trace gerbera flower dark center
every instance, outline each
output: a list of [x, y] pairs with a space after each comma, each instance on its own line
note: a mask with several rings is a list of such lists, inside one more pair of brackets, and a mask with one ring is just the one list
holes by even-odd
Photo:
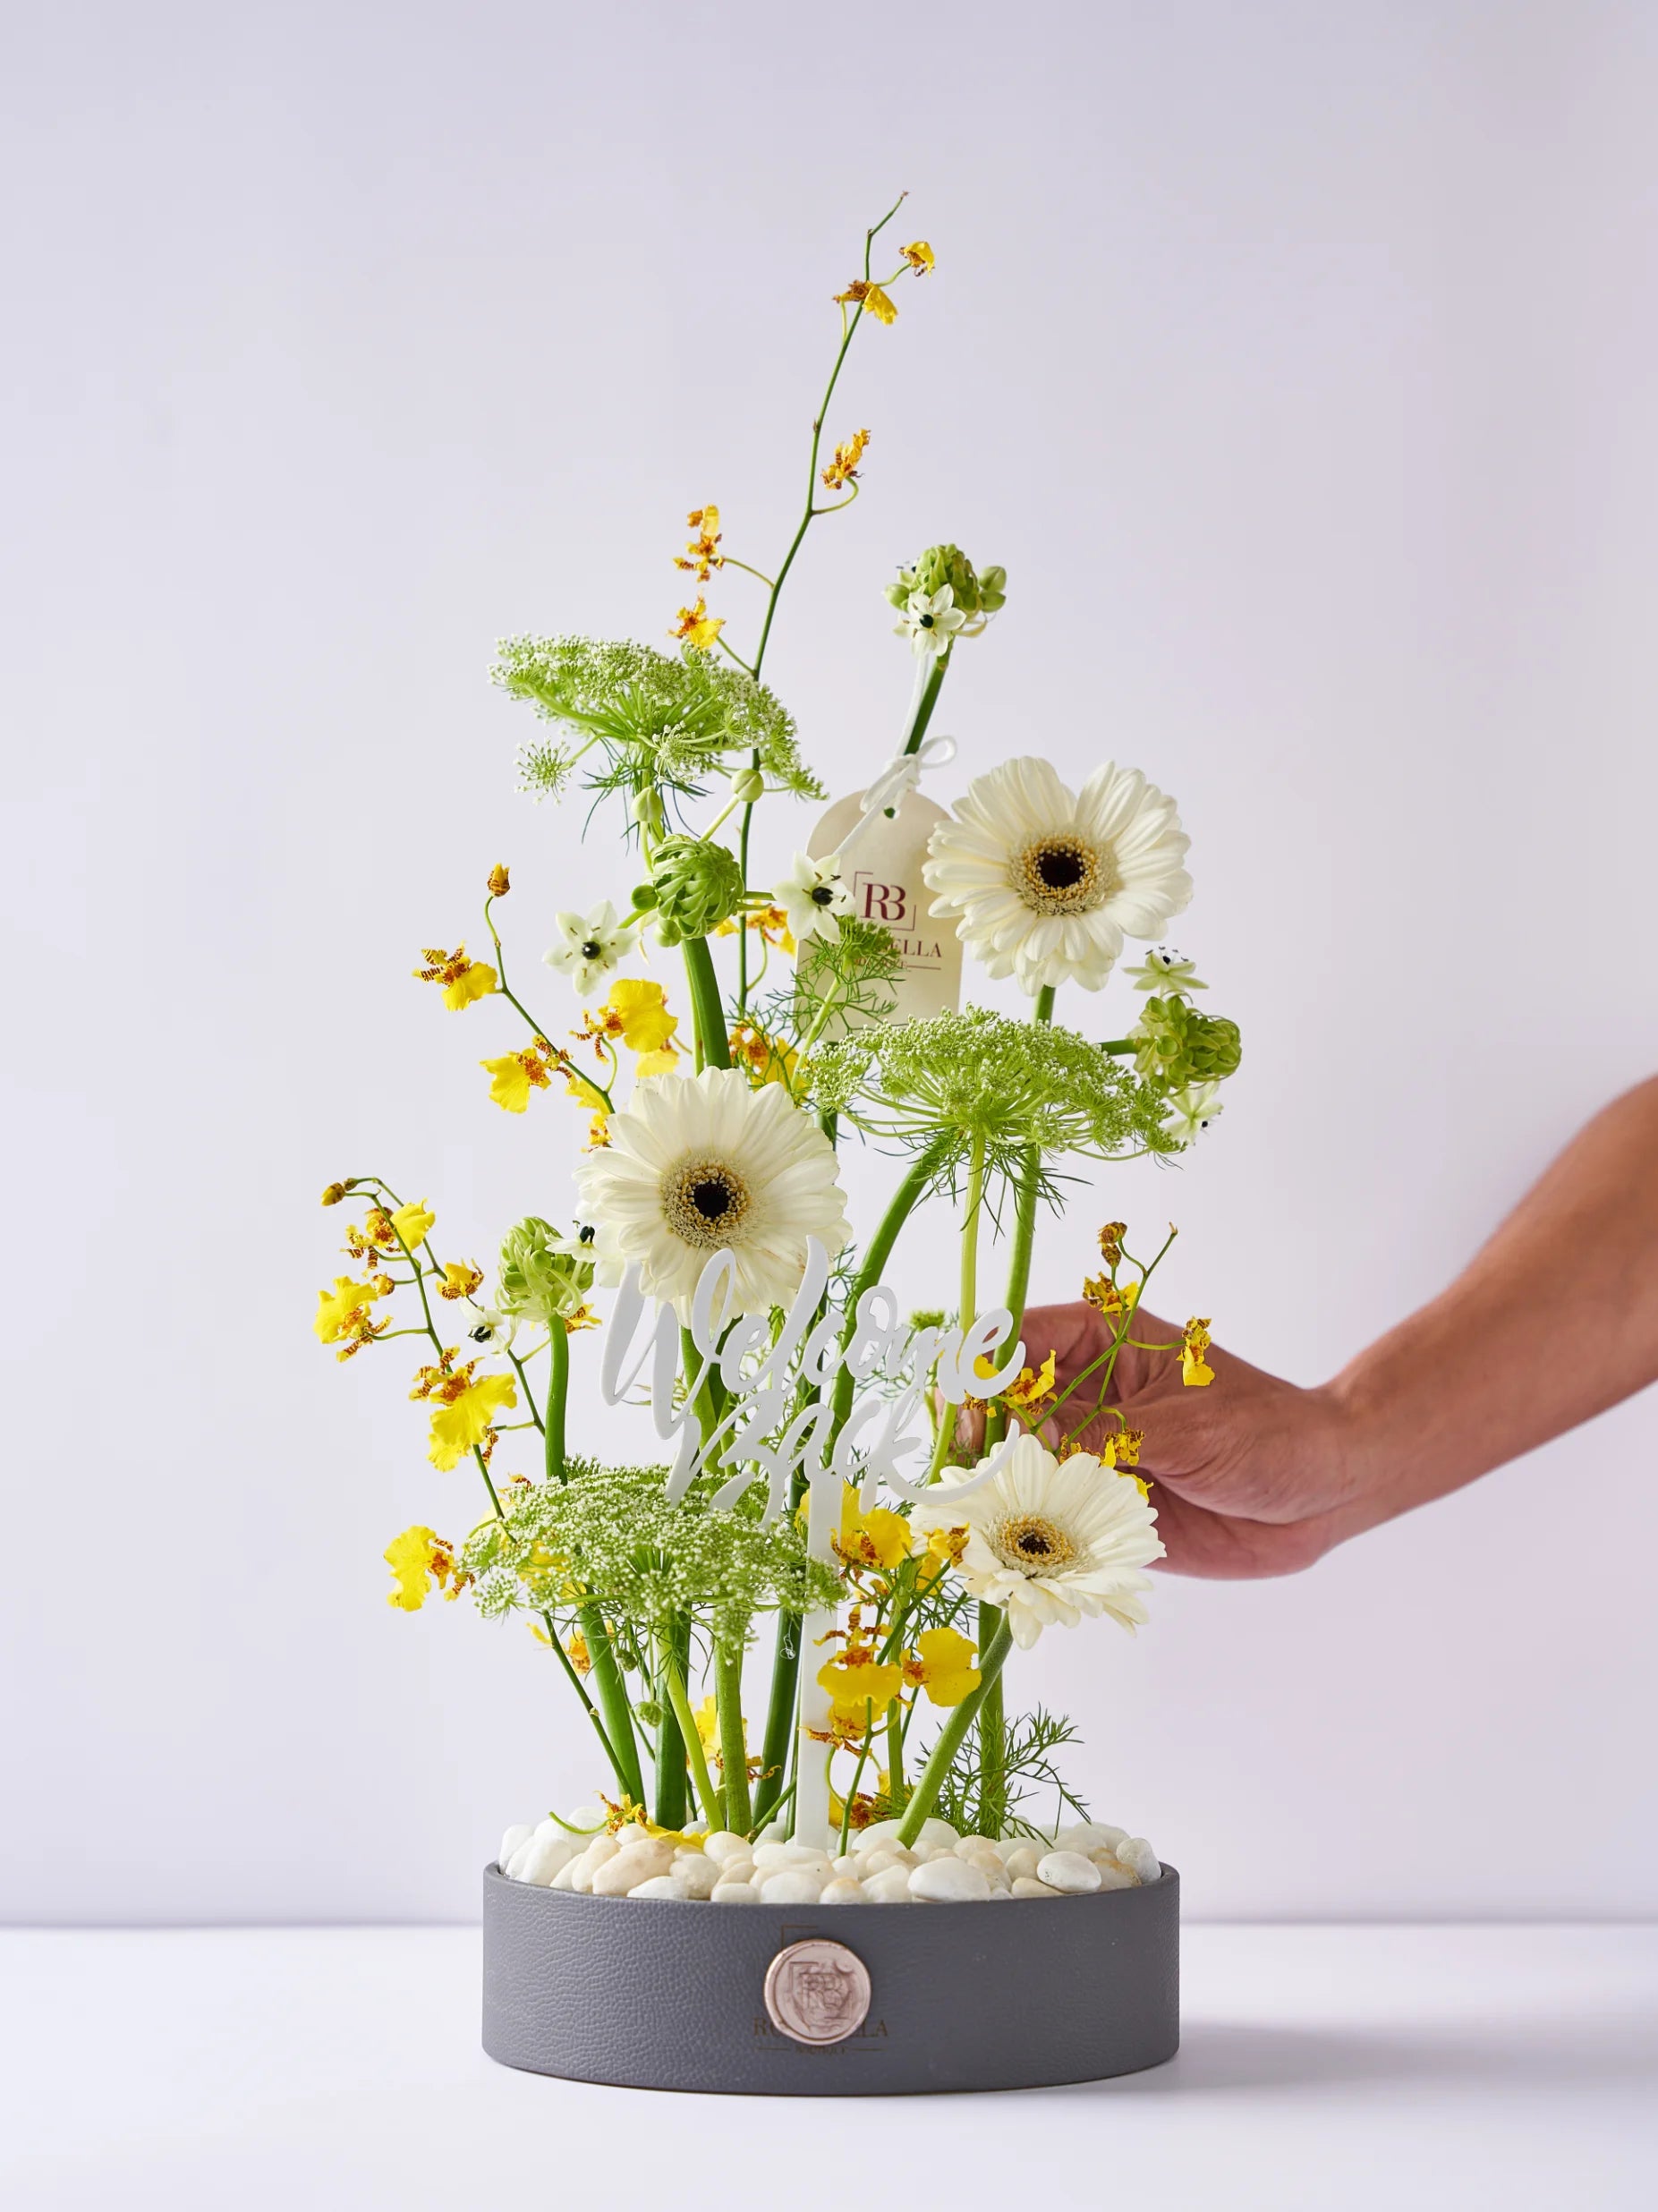
[[1030, 1575], [1050, 1573], [1077, 1557], [1076, 1548], [1059, 1526], [1042, 1514], [1009, 1516], [994, 1528], [990, 1540], [1005, 1564]]
[[1033, 842], [1014, 860], [1013, 881], [1027, 908], [1044, 915], [1084, 913], [1099, 907], [1121, 884], [1109, 853], [1077, 834], [1061, 832], [1045, 836]]
[[710, 1250], [730, 1244], [737, 1238], [751, 1204], [747, 1185], [727, 1162], [704, 1159], [686, 1161], [669, 1173], [663, 1186], [664, 1213], [668, 1226], [683, 1241]]

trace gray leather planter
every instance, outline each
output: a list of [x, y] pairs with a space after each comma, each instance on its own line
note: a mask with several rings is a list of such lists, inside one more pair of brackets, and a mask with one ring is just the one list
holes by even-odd
[[528, 2071], [627, 2087], [754, 2094], [855, 2096], [1026, 2088], [1101, 2079], [1162, 2063], [1178, 2046], [1178, 1875], [1169, 1867], [1151, 1885], [1078, 1898], [956, 1904], [772, 1909], [663, 1900], [604, 1899], [510, 1882], [492, 1865], [483, 1876], [483, 2046], [497, 2061]]

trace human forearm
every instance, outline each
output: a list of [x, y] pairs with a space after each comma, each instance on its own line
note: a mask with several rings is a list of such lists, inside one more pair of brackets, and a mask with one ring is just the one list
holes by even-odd
[[1581, 1132], [1446, 1292], [1359, 1355], [1329, 1388], [1351, 1446], [1352, 1505], [1359, 1526], [1372, 1525], [1454, 1489], [1602, 1411], [1658, 1377], [1658, 1078], [1614, 1101]]

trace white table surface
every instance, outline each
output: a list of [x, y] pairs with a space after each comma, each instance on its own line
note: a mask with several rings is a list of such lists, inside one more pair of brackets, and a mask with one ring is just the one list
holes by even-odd
[[625, 2206], [633, 2212], [784, 2208], [1085, 2208], [1335, 2212], [1597, 2211], [1658, 2205], [1658, 1927], [1197, 1927], [1184, 1932], [1184, 2048], [1169, 2066], [1110, 2083], [1008, 2096], [846, 2100], [669, 2097], [557, 2082], [495, 2067], [478, 2047], [479, 1936], [474, 1928], [13, 1932], [0, 1935], [0, 2203], [10, 2212], [47, 2208], [300, 2208], [303, 2212]]

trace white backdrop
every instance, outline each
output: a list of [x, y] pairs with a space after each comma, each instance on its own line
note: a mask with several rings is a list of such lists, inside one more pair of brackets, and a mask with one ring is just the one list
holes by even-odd
[[[476, 1060], [516, 1034], [488, 1006], [456, 1021], [408, 976], [420, 946], [473, 937], [485, 870], [512, 863], [511, 944], [555, 1027], [573, 1000], [534, 965], [555, 912], [626, 881], [611, 835], [516, 796], [511, 756], [530, 722], [483, 681], [496, 635], [534, 627], [659, 637], [680, 600], [669, 558], [686, 508], [718, 498], [734, 550], [768, 565], [796, 513], [808, 425], [860, 231], [902, 186], [940, 268], [856, 345], [834, 427], [872, 427], [864, 498], [812, 541], [772, 657], [809, 754], [846, 789], [890, 747], [910, 670], [877, 591], [895, 562], [942, 535], [1009, 569], [1009, 610], [952, 678], [942, 719], [972, 767], [1040, 748], [1075, 778], [1106, 754], [1137, 762], [1182, 801], [1199, 897], [1178, 927], [1248, 1051], [1217, 1135], [1178, 1178], [1131, 1170], [1041, 1233], [1036, 1291], [1067, 1295], [1105, 1212], [1184, 1225], [1164, 1303], [1214, 1314], [1220, 1344], [1312, 1381], [1442, 1283], [1577, 1123], [1653, 1063], [1654, 311], [1658, 18], [1627, 5], [980, 5], [927, 12], [509, 4], [162, 4], [14, 18], [5, 74], [7, 385], [8, 1400], [1, 1913], [89, 1921], [463, 1918], [500, 1826], [591, 1782], [582, 1729], [522, 1629], [486, 1630], [462, 1607], [388, 1610], [381, 1547], [411, 1520], [463, 1529], [472, 1493], [429, 1468], [397, 1350], [338, 1367], [310, 1331], [342, 1222], [314, 1194], [365, 1164], [435, 1201], [452, 1247], [480, 1255], [519, 1212], [566, 1213], [576, 1118], [555, 1097], [509, 1120], [487, 1103]], [[1655, 1411], [1648, 1399], [1287, 1583], [1160, 1586], [1147, 1632], [1053, 1634], [1021, 1680], [1078, 1717], [1097, 1809], [1152, 1835], [1203, 1916], [1638, 1915], [1658, 1907], [1651, 1752]], [[897, 1271], [917, 1298], [947, 1266], [942, 1224]], [[1124, 1020], [1126, 986], [1072, 1017]]]

